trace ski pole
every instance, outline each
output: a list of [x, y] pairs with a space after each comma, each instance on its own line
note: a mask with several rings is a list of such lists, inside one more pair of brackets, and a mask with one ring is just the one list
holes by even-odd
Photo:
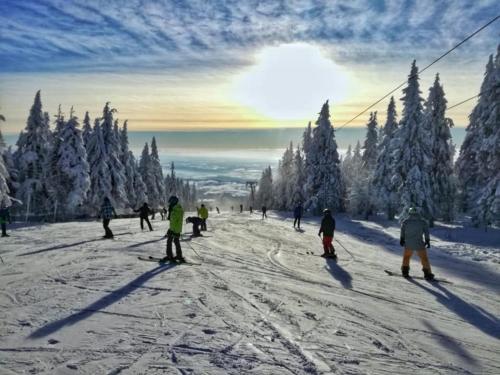
[[335, 239], [340, 246], [354, 259], [355, 259], [354, 255], [348, 250], [346, 248], [336, 237]]
[[0, 261], [1, 259], [2, 264], [4, 264], [3, 258], [0, 256]]
[[188, 244], [193, 251], [198, 257], [201, 261], [205, 261], [203, 259], [198, 253], [192, 246], [191, 243], [188, 242]]

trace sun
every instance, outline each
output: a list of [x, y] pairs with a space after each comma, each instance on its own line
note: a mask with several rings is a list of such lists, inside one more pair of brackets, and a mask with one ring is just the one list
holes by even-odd
[[276, 120], [296, 120], [309, 119], [315, 116], [324, 101], [328, 98], [334, 105], [339, 103], [347, 96], [350, 78], [346, 70], [327, 57], [321, 47], [317, 45], [302, 43], [295, 43], [263, 48], [256, 55], [255, 64], [235, 77], [232, 90], [233, 98], [242, 105], [249, 108], [261, 115]]

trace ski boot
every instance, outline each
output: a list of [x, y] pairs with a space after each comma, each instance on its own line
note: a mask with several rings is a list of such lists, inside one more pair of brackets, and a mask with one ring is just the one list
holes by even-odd
[[327, 258], [328, 258], [329, 253], [328, 255], [328, 253], [324, 253], [320, 255], [320, 257]]
[[410, 267], [408, 266], [403, 266], [401, 267], [402, 275], [403, 277], [407, 278], [409, 277], [409, 273]]
[[160, 260], [160, 263], [175, 262], [175, 258], [172, 256], [166, 256]]
[[434, 274], [428, 269], [422, 269], [423, 273], [424, 271], [424, 276], [425, 280], [429, 281], [433, 281], [435, 278]]
[[179, 263], [186, 263], [186, 261], [184, 257], [182, 256], [178, 256], [174, 259]]
[[335, 252], [331, 253], [329, 253], [328, 256], [328, 258], [335, 260], [337, 260], [337, 256]]

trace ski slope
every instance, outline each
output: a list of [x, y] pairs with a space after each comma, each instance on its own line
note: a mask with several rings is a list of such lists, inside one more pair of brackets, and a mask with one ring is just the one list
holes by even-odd
[[[317, 219], [304, 220], [303, 232], [293, 231], [291, 218], [274, 214], [263, 222], [258, 215], [224, 213], [210, 217], [205, 237], [190, 240], [187, 234], [182, 244], [186, 258], [201, 265], [163, 265], [138, 260], [137, 255], [164, 255], [167, 222], [152, 221], [155, 231], [140, 231], [138, 219], [118, 219], [111, 222], [115, 240], [102, 240], [102, 225], [97, 221], [21, 226], [10, 232], [11, 238], [0, 239], [0, 253], [4, 263], [0, 264], [0, 374], [405, 374], [500, 374], [500, 232], [439, 226], [431, 231], [430, 258], [435, 276], [449, 280], [453, 284], [437, 284], [385, 275], [384, 269], [399, 271], [401, 259], [398, 228], [396, 223], [354, 221], [346, 217], [337, 217], [337, 228], [335, 245], [339, 258], [338, 263], [305, 253], [312, 251], [319, 256], [321, 252]], [[419, 262], [413, 258], [411, 273], [421, 275]]]

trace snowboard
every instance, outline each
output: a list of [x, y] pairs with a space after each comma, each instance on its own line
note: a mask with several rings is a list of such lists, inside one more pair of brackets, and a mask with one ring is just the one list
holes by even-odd
[[[408, 279], [411, 279], [424, 280], [432, 283], [433, 282], [449, 284], [454, 284], [446, 279], [436, 278], [433, 280], [427, 280], [422, 276], [409, 276]], [[398, 273], [388, 270], [384, 270], [385, 273], [390, 276], [398, 276], [404, 278], [402, 274], [399, 271]]]
[[168, 264], [187, 265], [193, 266], [196, 265], [202, 265], [199, 263], [194, 263], [187, 261], [183, 262], [171, 261], [163, 261], [163, 258], [161, 258], [150, 256], [146, 257], [140, 256], [138, 256], [138, 259], [142, 261], [146, 261], [158, 263], [167, 265]]

